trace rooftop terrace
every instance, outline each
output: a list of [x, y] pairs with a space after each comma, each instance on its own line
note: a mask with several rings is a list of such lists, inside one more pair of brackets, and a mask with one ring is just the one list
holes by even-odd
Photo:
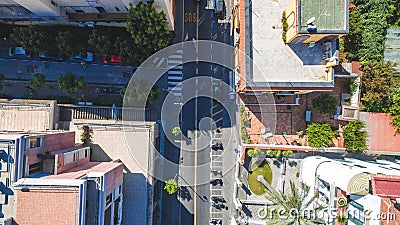
[[266, 86], [266, 82], [277, 84], [274, 86], [284, 86], [296, 84], [307, 86], [332, 86], [332, 76], [325, 71], [327, 62], [325, 54], [328, 54], [328, 58], [333, 55], [337, 47], [336, 45], [329, 42], [325, 43], [318, 43], [312, 48], [305, 44], [298, 42], [285, 45], [282, 39], [281, 18], [282, 13], [291, 0], [282, 0], [278, 2], [273, 0], [253, 0], [251, 5], [250, 14], [252, 24], [251, 28], [251, 41], [252, 47], [250, 50], [250, 54], [253, 60], [253, 71], [246, 80], [254, 85]]

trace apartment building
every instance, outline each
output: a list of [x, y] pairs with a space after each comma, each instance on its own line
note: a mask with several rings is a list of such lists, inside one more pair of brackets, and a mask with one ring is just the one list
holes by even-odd
[[277, 1], [255, 0], [233, 0], [234, 8], [232, 19], [232, 36], [234, 37], [235, 49], [234, 57], [237, 87], [239, 93], [253, 92], [260, 93], [268, 93], [303, 94], [315, 91], [332, 91], [334, 86], [334, 68], [338, 63], [338, 43], [337, 38], [348, 33], [348, 0], [287, 0]]
[[[105, 162], [90, 162], [91, 147], [75, 146], [75, 132], [51, 131], [44, 132], [0, 132], [1, 172], [0, 170], [1, 192], [0, 196], [1, 214], [0, 224], [7, 224], [6, 221], [14, 220], [18, 224], [91, 224], [97, 225], [110, 224], [120, 224], [122, 219], [122, 193], [123, 167], [121, 163]], [[45, 208], [50, 210], [43, 210]]]
[[[117, 26], [125, 26], [129, 5], [147, 1], [148, 0], [73, 0], [0, 0], [0, 21], [11, 24], [51, 24], [74, 25], [93, 27], [94, 25]], [[154, 0], [154, 5], [159, 11], [163, 11], [166, 15], [170, 27], [173, 31], [174, 25], [174, 0]]]
[[117, 225], [121, 224], [122, 218], [122, 197], [123, 164], [111, 162], [88, 162], [56, 175], [50, 175], [39, 178], [28, 178], [20, 179], [14, 186], [17, 198], [15, 222], [20, 225], [42, 224], [45, 225], [68, 225], [72, 224], [81, 225]]
[[311, 188], [310, 195], [318, 193], [316, 202], [327, 207], [326, 213], [323, 217], [327, 224], [339, 224], [336, 218], [332, 212], [347, 218], [347, 224], [352, 225], [356, 225], [367, 224], [371, 225], [390, 224], [392, 225], [399, 224], [400, 212], [400, 164], [383, 160], [378, 160], [364, 161], [350, 158], [332, 159], [316, 156], [304, 158], [301, 164], [300, 173], [300, 180]]

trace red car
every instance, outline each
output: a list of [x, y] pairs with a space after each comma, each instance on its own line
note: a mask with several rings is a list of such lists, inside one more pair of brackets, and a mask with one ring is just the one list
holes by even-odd
[[103, 59], [104, 63], [109, 64], [120, 64], [120, 57], [116, 55], [104, 55]]

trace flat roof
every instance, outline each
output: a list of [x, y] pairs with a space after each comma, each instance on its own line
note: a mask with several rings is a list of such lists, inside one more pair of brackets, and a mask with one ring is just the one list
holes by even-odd
[[360, 112], [359, 115], [359, 119], [364, 122], [365, 122], [366, 126], [366, 130], [368, 134], [367, 141], [369, 151], [370, 150], [379, 151], [396, 152], [400, 152], [400, 145], [397, 143], [400, 143], [400, 134], [397, 133], [394, 126], [391, 124], [392, 118], [391, 114], [382, 113]]
[[59, 186], [74, 187], [78, 187], [84, 183], [85, 182], [87, 181], [83, 180], [59, 179], [46, 179], [28, 178], [22, 178], [17, 181], [13, 186], [15, 187], [28, 186]]
[[348, 4], [348, 0], [298, 0], [299, 14], [299, 30], [303, 31], [307, 31], [307, 22], [310, 18], [315, 17], [314, 25], [316, 25], [317, 29], [317, 33], [322, 33], [326, 32], [333, 33], [337, 32], [342, 33], [347, 31], [347, 18]]
[[75, 167], [60, 174], [41, 177], [44, 179], [80, 179], [86, 176], [90, 173], [96, 172], [99, 173], [106, 173], [122, 165], [122, 163], [106, 162], [89, 162], [77, 167]]
[[249, 86], [268, 86], [268, 82], [272, 86], [286, 86], [291, 87], [295, 86], [314, 87], [318, 87], [333, 86], [331, 79], [325, 70], [326, 66], [323, 56], [327, 48], [336, 49], [336, 46], [328, 46], [324, 44], [317, 43], [314, 47], [310, 48], [306, 45], [299, 43], [294, 43], [287, 46], [282, 39], [282, 31], [279, 27], [282, 13], [291, 0], [283, 0], [278, 3], [273, 0], [253, 0], [249, 11], [245, 11], [251, 19], [250, 19], [252, 26], [249, 26], [250, 31], [246, 30], [245, 33], [251, 33], [249, 51], [248, 53], [253, 60], [253, 65], [250, 65], [250, 73], [245, 76]]

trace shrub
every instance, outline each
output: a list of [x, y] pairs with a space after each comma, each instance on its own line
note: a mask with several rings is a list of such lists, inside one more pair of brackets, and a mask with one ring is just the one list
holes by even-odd
[[313, 123], [308, 126], [306, 130], [307, 138], [309, 146], [316, 147], [327, 147], [330, 145], [335, 133], [332, 130], [329, 124], [323, 123]]
[[179, 188], [175, 180], [173, 179], [169, 179], [165, 184], [164, 188], [168, 193], [169, 194], [171, 195], [177, 192]]
[[367, 132], [363, 129], [365, 128], [365, 124], [361, 121], [352, 121], [344, 128], [343, 133], [343, 135], [345, 143], [345, 147], [349, 150], [351, 151], [360, 150], [366, 150], [367, 146], [366, 141], [367, 136]]
[[246, 123], [248, 123], [247, 113], [245, 107], [246, 106], [241, 105], [239, 106], [240, 118], [240, 126], [241, 138], [242, 142], [249, 144], [251, 141], [249, 136], [247, 132], [246, 125]]
[[92, 138], [91, 132], [89, 126], [86, 126], [86, 125], [82, 127], [81, 140], [84, 145], [87, 145], [91, 143], [91, 136]]
[[271, 157], [278, 158], [282, 155], [282, 151], [280, 150], [268, 150], [267, 153], [268, 156]]
[[262, 155], [263, 151], [257, 148], [253, 149], [249, 149], [247, 152], [247, 155], [250, 157], [256, 157]]
[[286, 12], [284, 11], [283, 10], [281, 21], [283, 30], [282, 35], [282, 39], [284, 42], [285, 44], [287, 40], [287, 35], [288, 25], [286, 16]]
[[282, 151], [282, 155], [285, 157], [289, 157], [293, 155], [293, 151], [289, 150], [284, 150], [286, 151]]
[[336, 112], [336, 108], [338, 104], [338, 101], [336, 97], [329, 93], [322, 93], [322, 94], [312, 100], [312, 106], [316, 109], [321, 113], [326, 114], [335, 114]]

